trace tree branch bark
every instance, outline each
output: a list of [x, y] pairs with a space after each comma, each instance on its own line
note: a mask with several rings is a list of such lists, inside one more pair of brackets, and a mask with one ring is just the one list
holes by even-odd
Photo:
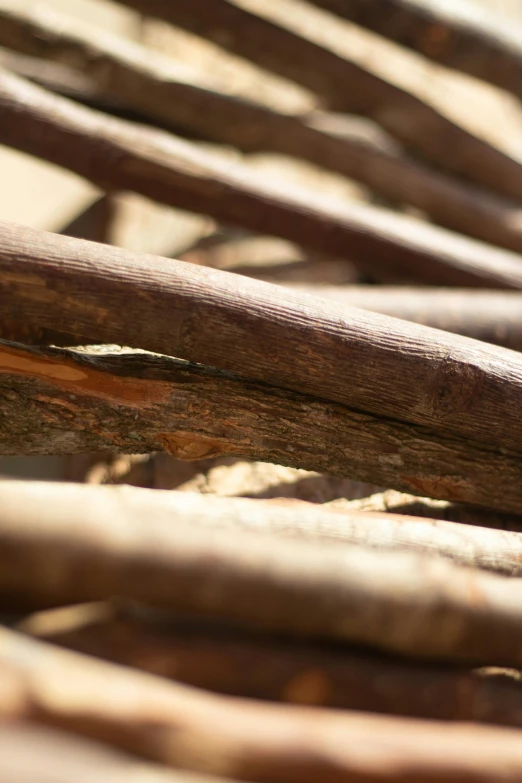
[[[3, 318], [19, 318], [21, 310], [28, 321], [71, 334], [89, 334], [100, 341], [138, 347], [235, 372], [252, 379], [329, 400], [382, 417], [428, 426], [434, 431], [481, 442], [498, 457], [504, 449], [519, 454], [522, 430], [518, 409], [522, 390], [522, 357], [515, 352], [366, 311], [341, 307], [334, 302], [302, 297], [281, 287], [173, 260], [135, 254], [107, 246], [2, 223], [0, 227], [0, 302]], [[394, 447], [387, 460], [400, 470], [402, 463]], [[4, 368], [13, 368], [4, 349]], [[425, 485], [417, 489], [424, 495], [433, 496]]]
[[522, 197], [522, 165], [498, 148], [470, 132], [421, 95], [405, 89], [391, 67], [384, 78], [381, 69], [372, 69], [347, 51], [340, 52], [315, 41], [313, 29], [294, 31], [291, 17], [280, 12], [277, 4], [256, 5], [255, 14], [243, 0], [195, 0], [189, 3], [172, 3], [167, 0], [118, 0], [121, 4], [179, 26], [209, 39], [235, 53], [304, 86], [321, 95], [331, 109], [370, 116], [395, 136], [442, 168], [516, 200]]
[[513, 671], [488, 668], [473, 670], [457, 667], [409, 664], [398, 659], [331, 645], [305, 644], [237, 632], [221, 624], [201, 623], [193, 618], [170, 615], [158, 617], [146, 607], [126, 606], [119, 604], [90, 604], [44, 611], [33, 615], [18, 626], [23, 632], [70, 649], [191, 685], [229, 695], [303, 705], [355, 710], [447, 721], [470, 721], [520, 727], [521, 686]]
[[522, 774], [522, 754], [518, 730], [430, 722], [357, 713], [339, 713], [299, 707], [263, 705], [213, 695], [73, 653], [59, 650], [6, 630], [0, 630], [0, 658], [3, 696], [1, 706], [2, 714], [28, 718], [39, 723], [100, 740], [144, 758], [185, 769], [261, 783], [275, 783], [283, 779], [289, 783], [356, 783], [363, 780], [385, 783], [406, 783], [410, 780], [428, 780], [432, 783], [498, 783], [500, 773], [505, 783], [518, 783]]
[[89, 179], [106, 190], [132, 190], [162, 203], [210, 215], [225, 222], [243, 226], [253, 231], [282, 237], [356, 262], [384, 278], [418, 280], [437, 284], [522, 289], [522, 266], [518, 256], [387, 211], [356, 203], [321, 203], [316, 194], [301, 189], [271, 185], [245, 167], [204, 153], [195, 145], [166, 134], [112, 118], [59, 97], [4, 71], [0, 71], [0, 141], [16, 149], [39, 156]]
[[461, 2], [457, 5], [430, 0], [311, 0], [314, 4], [372, 30], [418, 52], [428, 58], [491, 83], [522, 97], [522, 47], [520, 43], [521, 30], [514, 20], [501, 20], [498, 14], [469, 2]]
[[522, 350], [522, 295], [515, 292], [478, 291], [474, 289], [453, 289], [425, 287], [347, 286], [298, 284], [285, 284], [293, 290], [332, 300], [350, 307], [356, 307], [394, 317], [506, 347], [518, 351]]
[[102, 97], [107, 105], [126, 105], [138, 115], [176, 132], [183, 129], [200, 137], [232, 145], [246, 152], [267, 150], [302, 158], [312, 163], [356, 179], [388, 198], [420, 208], [441, 225], [517, 252], [522, 252], [522, 235], [517, 218], [519, 213], [518, 206], [429, 169], [406, 157], [393, 141], [383, 146], [360, 133], [337, 136], [322, 130], [317, 120], [282, 114], [224, 92], [211, 79], [195, 73], [189, 76], [178, 65], [156, 54], [152, 60], [150, 50], [132, 42], [106, 33], [101, 38], [98, 30], [82, 26], [60, 15], [16, 9], [1, 9], [0, 14], [0, 43], [36, 57], [67, 64], [73, 59], [82, 76], [96, 86], [96, 99]]
[[[406, 552], [379, 552], [340, 543], [290, 538], [267, 533], [195, 525], [190, 514], [153, 515], [153, 510], [165, 502], [158, 491], [140, 490], [144, 502], [142, 514], [124, 511], [126, 502], [132, 508], [138, 489], [100, 487], [5, 481], [0, 484], [1, 502], [0, 597], [11, 608], [39, 608], [108, 599], [116, 595], [155, 607], [224, 620], [242, 628], [300, 638], [312, 638], [355, 643], [417, 658], [520, 668], [522, 664], [522, 581], [460, 566], [443, 559]], [[189, 508], [193, 500], [186, 494], [175, 502]], [[110, 513], [110, 524], [102, 520]]]

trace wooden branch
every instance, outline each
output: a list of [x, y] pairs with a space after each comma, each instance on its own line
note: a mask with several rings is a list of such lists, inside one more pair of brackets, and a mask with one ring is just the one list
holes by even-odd
[[522, 47], [520, 42], [522, 30], [515, 20], [502, 20], [497, 13], [471, 2], [461, 2], [457, 5], [434, 0], [311, 0], [314, 4], [340, 15], [412, 49], [433, 60], [499, 86], [514, 93], [518, 98], [522, 97]]
[[499, 345], [518, 351], [522, 350], [522, 296], [515, 292], [505, 292], [448, 289], [373, 286], [330, 286], [302, 284], [286, 284], [288, 288], [318, 297], [331, 299], [343, 304], [376, 312]]
[[304, 705], [357, 710], [440, 720], [475, 721], [520, 727], [521, 684], [513, 671], [488, 668], [473, 670], [455, 667], [415, 666], [397, 659], [340, 647], [298, 643], [237, 632], [223, 626], [170, 615], [157, 618], [148, 608], [123, 606], [107, 604], [91, 604], [45, 611], [33, 615], [18, 626], [23, 632], [70, 649], [191, 685], [229, 695]]
[[93, 783], [100, 781], [107, 783], [228, 783], [224, 779], [171, 770], [165, 767], [149, 764], [130, 755], [125, 755], [107, 746], [76, 737], [65, 731], [56, 731], [29, 723], [12, 722], [0, 725], [0, 778], [3, 783], [70, 783], [77, 781]]
[[[269, 533], [197, 526], [190, 512], [155, 516], [154, 509], [164, 502], [159, 491], [141, 490], [144, 502], [141, 513], [121, 511], [127, 504], [133, 508], [137, 488], [105, 487], [5, 481], [0, 484], [1, 504], [0, 597], [11, 608], [38, 608], [106, 599], [118, 595], [161, 608], [229, 621], [239, 627], [301, 638], [312, 638], [350, 642], [419, 658], [472, 662], [477, 664], [522, 667], [522, 581], [459, 566], [446, 560], [405, 552], [379, 552], [333, 542], [287, 538]], [[189, 494], [182, 493], [178, 509], [193, 502]], [[110, 513], [109, 525], [101, 520]]]
[[459, 236], [387, 211], [356, 203], [320, 203], [316, 193], [268, 183], [243, 166], [206, 154], [194, 145], [166, 134], [112, 118], [68, 101], [0, 70], [0, 142], [25, 152], [39, 156], [84, 176], [106, 190], [132, 190], [159, 202], [210, 215], [225, 222], [243, 226], [253, 231], [278, 236], [342, 257], [348, 257], [381, 276], [452, 285], [521, 289], [522, 285], [522, 267], [519, 256]]
[[[522, 430], [518, 407], [522, 390], [522, 357], [515, 352], [362, 310], [344, 308], [330, 301], [302, 297], [278, 286], [173, 260], [160, 260], [85, 241], [46, 233], [0, 222], [0, 305], [3, 318], [24, 317], [35, 324], [74, 334], [90, 334], [103, 342], [134, 346], [239, 373], [250, 378], [345, 404], [360, 411], [431, 427], [435, 431], [488, 443], [492, 455], [507, 449], [519, 453]], [[397, 446], [389, 450], [387, 461], [402, 469]], [[430, 497], [440, 478], [419, 486], [419, 492]], [[466, 490], [453, 484], [453, 493]]]
[[[47, 505], [62, 517], [64, 526], [70, 521], [69, 508], [76, 508], [89, 503], [89, 499], [101, 503], [105, 497], [108, 503], [108, 512], [85, 510], [85, 525], [87, 529], [96, 523], [110, 526], [114, 513], [140, 529], [140, 518], [150, 518], [160, 531], [164, 525], [168, 528], [172, 519], [181, 519], [199, 529], [262, 532], [286, 538], [354, 545], [385, 551], [402, 550], [445, 557], [460, 564], [518, 577], [522, 575], [522, 537], [519, 533], [491, 530], [470, 524], [460, 525], [453, 522], [378, 512], [373, 513], [347, 507], [340, 509], [318, 506], [301, 502], [297, 506], [280, 505], [272, 501], [237, 498], [217, 498], [182, 492], [160, 492], [156, 495], [140, 489], [130, 489], [122, 497], [112, 488], [97, 489], [68, 486], [62, 501], [61, 488], [36, 485], [1, 484], [0, 498], [15, 508], [16, 518], [21, 526], [32, 520], [37, 525], [41, 507]], [[27, 488], [35, 498], [21, 501], [20, 494]], [[83, 516], [79, 511], [78, 524]], [[471, 519], [474, 512], [468, 512]]]
[[292, 15], [279, 8], [279, 4], [255, 3], [255, 13], [251, 4], [241, 0], [195, 0], [189, 3], [172, 3], [167, 0], [118, 0], [124, 5], [173, 23], [224, 46], [229, 50], [320, 94], [331, 109], [370, 116], [407, 145], [435, 163], [440, 167], [516, 200], [522, 197], [522, 165], [509, 155], [468, 130], [424, 96], [405, 89], [391, 66], [384, 77], [381, 68], [372, 68], [350, 51], [330, 48], [314, 35], [313, 25], [294, 29]]
[[146, 453], [164, 449], [182, 459], [197, 459], [229, 454], [355, 478], [412, 492], [428, 492], [437, 498], [454, 499], [517, 513], [522, 506], [522, 466], [519, 454], [511, 454], [465, 441], [433, 435], [423, 429], [361, 413], [325, 401], [272, 388], [196, 366], [139, 354], [112, 355], [37, 351], [6, 343], [0, 345], [0, 415], [10, 426], [0, 428], [0, 454], [53, 454], [116, 451]]
[[73, 653], [59, 650], [6, 630], [0, 630], [0, 661], [3, 673], [1, 713], [27, 717], [38, 722], [103, 741], [134, 754], [173, 766], [260, 783], [318, 783], [353, 783], [364, 780], [385, 783], [406, 783], [410, 780], [428, 780], [432, 783], [498, 783], [500, 774], [504, 783], [518, 783], [522, 774], [522, 754], [518, 730], [430, 722], [357, 713], [334, 713], [324, 710], [262, 704], [220, 697]]
[[518, 221], [519, 207], [433, 171], [406, 157], [390, 139], [385, 146], [359, 131], [337, 136], [322, 130], [320, 120], [281, 114], [219, 90], [211, 79], [200, 74], [189, 74], [172, 62], [131, 41], [79, 25], [60, 15], [11, 8], [0, 10], [0, 42], [36, 57], [61, 63], [70, 63], [72, 57], [82, 77], [95, 85], [97, 99], [103, 98], [107, 105], [126, 105], [139, 116], [176, 131], [181, 128], [200, 137], [230, 144], [246, 152], [267, 150], [303, 158], [312, 163], [356, 179], [388, 198], [418, 207], [441, 225], [518, 252], [522, 252], [522, 232]]

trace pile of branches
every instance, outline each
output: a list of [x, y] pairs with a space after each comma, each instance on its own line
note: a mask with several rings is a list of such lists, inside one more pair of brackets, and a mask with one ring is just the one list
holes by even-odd
[[[474, 10], [454, 12], [437, 0], [332, 0], [264, 2], [260, 0], [119, 0], [124, 6], [223, 45], [228, 51], [308, 90], [316, 110], [296, 114], [235, 94], [208, 72], [191, 72], [146, 47], [40, 11], [0, 10], [0, 143], [73, 171], [110, 194], [128, 190], [164, 205], [211, 217], [222, 228], [288, 240], [321, 259], [336, 258], [352, 265], [362, 286], [283, 286], [211, 267], [208, 246], [199, 246], [197, 263], [134, 253], [105, 244], [0, 222], [0, 455], [167, 453], [181, 460], [209, 461], [227, 454], [355, 480], [405, 493], [394, 504], [386, 492], [365, 503], [317, 504], [73, 483], [0, 481], [0, 778], [4, 783], [86, 780], [287, 783], [514, 781], [522, 780], [522, 564], [522, 222], [522, 164], [506, 145], [460, 121], [432, 97], [394, 72], [397, 44], [414, 50], [421, 66], [450, 80], [452, 68], [521, 97], [522, 48], [512, 30]], [[389, 206], [345, 200], [328, 203], [319, 193], [261, 177], [240, 156], [264, 151], [290, 156], [356, 181]], [[383, 56], [378, 65], [321, 34], [322, 22], [352, 36], [365, 33]], [[301, 25], [299, 11], [318, 23]]]

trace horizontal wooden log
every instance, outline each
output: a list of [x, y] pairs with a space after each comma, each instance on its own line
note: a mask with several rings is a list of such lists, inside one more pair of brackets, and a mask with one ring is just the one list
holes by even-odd
[[324, 131], [324, 121], [283, 114], [220, 90], [213, 79], [198, 73], [189, 74], [177, 64], [158, 55], [151, 57], [150, 50], [131, 41], [84, 26], [57, 14], [11, 8], [0, 10], [0, 42], [41, 59], [44, 65], [48, 60], [68, 64], [73, 60], [82, 77], [95, 85], [97, 101], [101, 96], [107, 105], [125, 105], [139, 116], [175, 131], [183, 129], [200, 137], [232, 145], [246, 152], [266, 150], [302, 158], [312, 163], [359, 180], [378, 193], [401, 204], [410, 204], [423, 211], [439, 224], [516, 252], [522, 252], [522, 237], [518, 206], [425, 167], [406, 156], [390, 138], [384, 145], [359, 131], [338, 136]]
[[522, 295], [515, 292], [506, 292], [447, 289], [437, 289], [430, 287], [391, 287], [370, 285], [346, 286], [330, 286], [302, 284], [286, 284], [293, 290], [334, 300], [339, 303], [376, 312], [499, 345], [518, 351], [522, 350]]
[[[407, 552], [378, 552], [341, 543], [283, 537], [265, 532], [195, 525], [191, 515], [178, 512], [161, 519], [152, 512], [162, 500], [154, 498], [155, 491], [142, 490], [141, 514], [120, 512], [124, 503], [132, 507], [137, 488], [101, 487], [5, 481], [1, 483], [0, 552], [0, 596], [5, 606], [38, 608], [107, 599], [116, 595], [163, 609], [219, 618], [239, 627], [294, 637], [350, 642], [422, 659], [470, 662], [481, 665], [522, 667], [522, 581], [459, 566], [446, 560]], [[184, 492], [179, 507], [194, 501]]]
[[433, 0], [313, 0], [314, 4], [353, 21], [418, 52], [435, 61], [497, 85], [522, 98], [522, 29], [515, 19], [504, 19], [492, 9], [465, 0], [455, 4]]
[[198, 687], [229, 695], [304, 705], [356, 710], [448, 721], [470, 721], [520, 727], [520, 684], [515, 672], [492, 667], [474, 670], [458, 667], [410, 664], [398, 659], [331, 645], [304, 644], [234, 631], [221, 624], [198, 622], [193, 618], [168, 614], [160, 617], [146, 607], [126, 606], [120, 602], [118, 606], [100, 603], [49, 610], [32, 615], [17, 627], [25, 633], [70, 649]]
[[353, 261], [386, 279], [420, 280], [437, 284], [521, 289], [522, 285], [522, 264], [519, 256], [410, 219], [392, 212], [356, 203], [323, 203], [315, 192], [269, 183], [245, 167], [206, 153], [195, 145], [167, 134], [107, 116], [59, 97], [5, 71], [0, 71], [0, 142], [27, 153], [42, 157], [87, 178], [106, 190], [132, 190], [162, 203], [210, 215], [224, 222], [243, 226], [253, 231], [277, 236]]
[[314, 33], [313, 25], [294, 27], [291, 10], [288, 14], [276, 4], [254, 3], [243, 0], [195, 0], [189, 3], [172, 3], [165, 0], [118, 0], [124, 5], [167, 21], [207, 38], [235, 53], [300, 84], [322, 96], [331, 109], [370, 116], [407, 145], [435, 163], [440, 167], [516, 200], [522, 197], [522, 164], [500, 149], [472, 133], [423, 95], [406, 89], [391, 66], [384, 77], [382, 68], [372, 68], [354, 54], [325, 45]]
[[[133, 346], [236, 372], [255, 380], [311, 394], [383, 417], [428, 426], [437, 432], [484, 442], [492, 455], [521, 450], [522, 426], [518, 411], [522, 390], [522, 357], [516, 352], [381, 315], [299, 295], [267, 283], [176, 261], [136, 255], [119, 249], [0, 222], [0, 305], [3, 318], [19, 318], [21, 311], [28, 321], [71, 334], [89, 334], [101, 341]], [[419, 493], [430, 496], [439, 479], [418, 486]], [[387, 459], [400, 470], [399, 448], [392, 448]], [[458, 494], [460, 488], [453, 483], [452, 491]]]
[[517, 513], [522, 506], [522, 466], [519, 454], [508, 454], [465, 441], [432, 435], [423, 429], [355, 411], [311, 397], [275, 389], [194, 365], [142, 354], [111, 355], [98, 352], [83, 353], [29, 350], [25, 347], [0, 343], [0, 416], [9, 426], [0, 428], [0, 455], [111, 452], [145, 453], [165, 449], [179, 458], [197, 460], [228, 454], [318, 471], [343, 477], [351, 477], [411, 492], [429, 492], [436, 497], [461, 501]]
[[384, 783], [405, 783], [411, 779], [442, 783], [498, 783], [499, 778], [508, 783], [518, 783], [522, 774], [522, 752], [518, 731], [465, 724], [459, 725], [357, 713], [333, 713], [319, 709], [262, 704], [220, 697], [67, 651], [63, 651], [6, 630], [0, 630], [0, 662], [2, 677], [1, 713], [25, 717], [39, 723], [90, 737], [140, 756], [172, 766], [259, 783], [318, 783], [358, 783], [363, 780]]
[[3, 783], [79, 783], [95, 783], [100, 780], [106, 783], [228, 783], [225, 779], [198, 775], [190, 772], [174, 771], [162, 766], [147, 763], [140, 759], [116, 751], [109, 746], [76, 737], [66, 731], [51, 730], [30, 722], [10, 721], [0, 724], [0, 778]]

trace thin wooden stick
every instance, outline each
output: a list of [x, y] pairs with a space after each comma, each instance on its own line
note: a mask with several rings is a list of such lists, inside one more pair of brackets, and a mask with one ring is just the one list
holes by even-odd
[[1, 483], [0, 595], [10, 607], [44, 607], [105, 599], [117, 595], [167, 609], [224, 619], [241, 627], [291, 636], [352, 642], [414, 657], [514, 667], [522, 667], [522, 581], [462, 567], [441, 558], [431, 558], [408, 552], [377, 552], [336, 542], [291, 539], [262, 532], [195, 526], [189, 513], [168, 516], [169, 524], [151, 514], [156, 504], [151, 490], [139, 516], [123, 512], [122, 497], [132, 504], [137, 489], [75, 485], [56, 486], [6, 481]]
[[4, 71], [0, 71], [0, 141], [22, 151], [42, 157], [86, 177], [107, 190], [133, 190], [160, 202], [201, 213], [259, 232], [275, 235], [354, 261], [385, 278], [417, 280], [438, 284], [522, 289], [522, 265], [519, 256], [384, 210], [356, 203], [322, 203], [315, 193], [281, 184], [270, 185], [247, 168], [205, 153], [195, 145], [169, 135], [109, 117], [50, 93]]
[[301, 707], [275, 706], [220, 697], [66, 651], [62, 651], [7, 630], [0, 630], [0, 659], [2, 678], [2, 711], [109, 743], [116, 747], [171, 766], [261, 783], [318, 783], [359, 783], [367, 780], [382, 783], [405, 783], [412, 780], [428, 780], [432, 783], [494, 783], [518, 783], [522, 775], [522, 755], [519, 732], [507, 729], [438, 723], [357, 713], [337, 713]]
[[313, 25], [294, 26], [294, 14], [281, 8], [279, 3], [254, 3], [249, 0], [196, 0], [192, 2], [172, 3], [165, 0], [118, 0], [124, 5], [182, 27], [226, 47], [231, 51], [308, 88], [322, 96], [333, 110], [368, 115], [409, 146], [434, 162], [440, 167], [516, 200], [522, 197], [522, 164], [506, 153], [469, 131], [422, 94], [405, 88], [391, 66], [384, 77], [382, 67], [372, 67], [346, 49], [330, 48], [317, 36]]
[[338, 303], [361, 308], [499, 345], [515, 350], [522, 350], [522, 296], [515, 292], [479, 291], [475, 289], [455, 289], [422, 287], [350, 286], [333, 286], [301, 284], [286, 284], [290, 289], [334, 300]]
[[320, 120], [282, 114], [224, 92], [209, 78], [199, 73], [189, 74], [178, 65], [131, 41], [84, 26], [58, 14], [10, 8], [0, 10], [0, 44], [8, 45], [33, 56], [68, 64], [72, 57], [83, 78], [88, 79], [96, 86], [96, 98], [102, 97], [107, 105], [126, 105], [138, 115], [175, 131], [181, 128], [200, 136], [233, 145], [244, 151], [268, 150], [303, 158], [312, 163], [357, 179], [385, 197], [420, 208], [441, 225], [517, 252], [522, 252], [522, 232], [518, 222], [519, 206], [440, 174], [406, 157], [390, 138], [384, 145], [360, 133], [348, 133], [340, 137], [322, 130]]
[[[21, 310], [28, 321], [71, 334], [90, 334], [102, 341], [134, 346], [236, 372], [253, 379], [310, 394], [383, 417], [429, 426], [434, 431], [486, 442], [493, 455], [504, 449], [520, 452], [522, 425], [518, 412], [522, 386], [522, 357], [515, 352], [362, 310], [344, 308], [330, 301], [301, 297], [278, 286], [177, 261], [137, 255], [103, 245], [50, 234], [0, 222], [0, 305], [4, 318], [19, 318]], [[387, 461], [400, 469], [399, 444], [390, 450]], [[421, 494], [432, 496], [427, 483], [417, 489]], [[441, 480], [434, 476], [432, 486]]]
[[357, 710], [449, 721], [464, 720], [520, 727], [520, 704], [522, 696], [520, 677], [515, 671], [491, 667], [474, 670], [456, 667], [411, 664], [398, 659], [337, 646], [306, 644], [236, 632], [224, 625], [169, 614], [158, 617], [154, 611], [142, 606], [125, 606], [120, 604], [90, 604], [44, 611], [30, 616], [17, 627], [25, 633], [67, 648], [191, 685], [230, 695], [295, 704]]
[[455, 4], [433, 0], [311, 0], [314, 4], [353, 21], [416, 51], [433, 60], [499, 86], [522, 98], [522, 29], [515, 19], [505, 20], [491, 9], [463, 0]]
[[420, 428], [361, 413], [319, 399], [287, 392], [174, 360], [137, 354], [109, 355], [104, 350], [87, 353], [38, 351], [0, 342], [0, 416], [10, 426], [0, 428], [0, 454], [53, 454], [113, 451], [145, 454], [164, 449], [180, 458], [196, 460], [230, 454], [343, 476], [350, 476], [412, 492], [429, 491], [433, 496], [516, 512], [522, 507], [522, 466], [519, 454], [507, 454], [458, 438], [438, 437]]

